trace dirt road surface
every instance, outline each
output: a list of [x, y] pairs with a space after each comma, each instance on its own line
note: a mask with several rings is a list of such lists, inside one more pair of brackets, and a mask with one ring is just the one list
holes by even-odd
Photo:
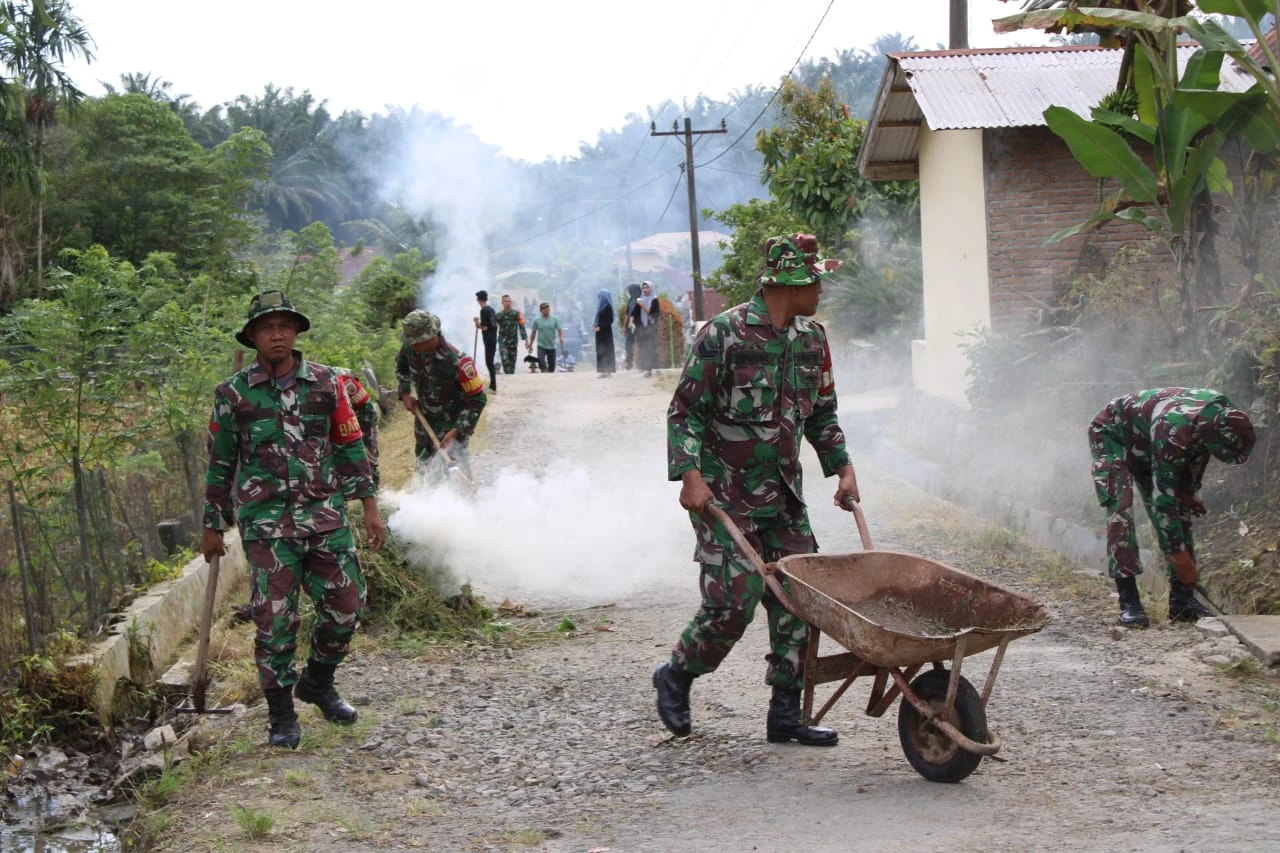
[[[358, 727], [283, 755], [265, 749], [265, 713], [258, 707], [240, 724], [257, 739], [214, 780], [181, 793], [182, 819], [162, 836], [164, 849], [672, 851], [1023, 850], [1280, 850], [1280, 757], [1274, 681], [1240, 666], [1236, 675], [1200, 660], [1221, 643], [1185, 626], [1112, 636], [1113, 608], [1105, 583], [1026, 548], [1009, 535], [878, 471], [849, 436], [875, 544], [925, 554], [1039, 598], [1055, 615], [1048, 629], [1011, 644], [988, 708], [988, 722], [1004, 741], [1002, 751], [959, 785], [930, 784], [908, 766], [897, 738], [897, 705], [881, 719], [864, 716], [867, 686], [853, 687], [825, 719], [842, 737], [832, 749], [767, 744], [763, 733], [769, 689], [763, 682], [767, 633], [760, 617], [719, 671], [694, 683], [694, 736], [673, 740], [656, 719], [651, 675], [698, 604], [691, 532], [664, 473], [665, 410], [675, 376], [574, 374], [504, 376], [473, 462], [481, 493], [475, 519], [458, 516], [474, 546], [448, 544], [490, 603], [509, 598], [557, 617], [565, 610], [576, 628], [563, 639], [451, 658], [363, 646], [340, 673], [340, 687], [362, 705]], [[834, 480], [823, 480], [810, 454], [806, 484], [812, 519], [823, 551], [836, 553], [859, 548], [850, 516], [830, 506]], [[253, 841], [227, 815], [239, 803], [274, 817], [271, 834]], [[428, 523], [410, 520], [415, 500], [401, 494], [399, 526], [432, 547]], [[980, 687], [990, 653], [965, 661]], [[310, 737], [329, 727], [308, 710], [303, 723]]]

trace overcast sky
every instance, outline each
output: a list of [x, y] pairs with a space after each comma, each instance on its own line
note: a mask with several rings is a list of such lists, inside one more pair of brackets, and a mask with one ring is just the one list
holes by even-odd
[[[385, 113], [388, 105], [437, 111], [470, 128], [511, 157], [535, 161], [577, 154], [579, 142], [595, 143], [597, 131], [620, 128], [629, 113], [641, 113], [669, 98], [691, 100], [700, 93], [718, 99], [754, 83], [772, 88], [793, 65], [818, 27], [805, 58], [829, 57], [837, 49], [866, 49], [878, 36], [899, 31], [925, 50], [947, 42], [949, 0], [836, 0], [818, 28], [830, 0], [650, 0], [626, 5], [602, 0], [384, 0], [364, 3], [341, 0], [73, 0], [73, 8], [97, 43], [93, 64], [70, 66], [75, 80], [87, 94], [102, 95], [101, 80], [117, 84], [122, 73], [141, 72], [173, 82], [172, 93], [189, 95], [205, 109], [243, 94], [258, 95], [267, 83], [309, 91], [336, 115], [345, 109]], [[1036, 31], [996, 37], [989, 20], [1020, 11], [1021, 2], [970, 0], [969, 40], [972, 47], [1043, 43], [1046, 37]]]

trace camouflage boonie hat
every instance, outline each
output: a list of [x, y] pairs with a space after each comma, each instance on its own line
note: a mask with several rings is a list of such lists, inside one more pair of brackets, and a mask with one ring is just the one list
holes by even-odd
[[441, 324], [437, 316], [419, 308], [409, 313], [402, 321], [402, 339], [404, 344], [409, 345], [430, 340], [440, 334]]
[[1229, 405], [1225, 405], [1218, 409], [1207, 422], [1203, 437], [1205, 447], [1214, 457], [1227, 464], [1243, 464], [1250, 454], [1255, 442], [1255, 430], [1251, 420], [1244, 411]]
[[840, 267], [842, 262], [835, 259], [823, 259], [818, 256], [819, 247], [816, 238], [811, 234], [794, 233], [769, 238], [765, 245], [765, 269], [757, 277], [757, 283], [764, 285], [789, 285], [800, 286], [815, 283]]
[[253, 342], [248, 333], [253, 323], [260, 317], [270, 313], [281, 312], [292, 314], [299, 322], [299, 333], [308, 331], [310, 327], [310, 322], [308, 317], [295, 309], [290, 300], [283, 292], [276, 290], [261, 293], [253, 297], [249, 306], [246, 322], [241, 331], [235, 335], [236, 340], [242, 345], [249, 348], [255, 348]]

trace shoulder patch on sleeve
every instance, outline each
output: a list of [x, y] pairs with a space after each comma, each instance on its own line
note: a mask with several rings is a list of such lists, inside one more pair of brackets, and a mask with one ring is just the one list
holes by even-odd
[[478, 374], [473, 360], [464, 354], [459, 358], [458, 367], [458, 380], [464, 393], [468, 396], [474, 396], [482, 392], [484, 388], [484, 382]]

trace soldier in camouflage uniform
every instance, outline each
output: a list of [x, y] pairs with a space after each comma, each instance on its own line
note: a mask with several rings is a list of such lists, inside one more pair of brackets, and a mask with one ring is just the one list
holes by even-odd
[[[294, 697], [317, 705], [330, 722], [351, 724], [357, 712], [341, 699], [333, 684], [335, 668], [343, 661], [365, 603], [365, 585], [346, 511], [348, 501], [361, 500], [370, 547], [376, 550], [382, 546], [386, 531], [377, 507], [373, 476], [346, 386], [351, 380], [330, 367], [307, 361], [292, 345], [311, 324], [280, 291], [268, 291], [252, 298], [245, 327], [235, 336], [240, 343], [257, 351], [256, 360], [216, 389], [210, 428], [202, 552], [207, 560], [226, 553], [222, 532], [238, 522], [250, 567], [251, 607], [256, 627], [255, 659], [269, 710], [271, 745], [296, 749], [302, 733], [294, 709]], [[296, 636], [299, 624], [298, 597], [304, 587], [315, 604], [316, 616], [306, 670], [299, 677], [295, 667]]]
[[[396, 360], [396, 372], [400, 398], [407, 411], [420, 410], [444, 449], [470, 479], [467, 447], [486, 402], [483, 379], [478, 374], [473, 360], [446, 341], [438, 317], [424, 310], [414, 310], [402, 320], [402, 346]], [[429, 435], [415, 417], [415, 444], [419, 465], [424, 467], [437, 451]]]
[[1144, 628], [1150, 623], [1137, 590], [1136, 575], [1142, 572], [1132, 510], [1133, 486], [1137, 487], [1150, 518], [1170, 576], [1169, 620], [1192, 623], [1207, 612], [1193, 596], [1198, 577], [1190, 518], [1206, 514], [1205, 504], [1196, 496], [1210, 456], [1232, 465], [1245, 462], [1254, 444], [1255, 432], [1249, 416], [1216, 391], [1173, 387], [1134, 392], [1111, 401], [1095, 418], [1088, 429], [1094, 484], [1099, 503], [1108, 513], [1107, 543], [1109, 575], [1115, 579], [1120, 599], [1119, 625]]
[[700, 333], [688, 357], [668, 412], [668, 479], [683, 481], [679, 503], [689, 511], [696, 536], [695, 558], [701, 565], [702, 606], [676, 643], [670, 661], [654, 673], [659, 716], [670, 731], [683, 736], [690, 732], [689, 693], [693, 678], [714, 671], [742, 635], [761, 602], [767, 613], [770, 637], [766, 682], [773, 686], [766, 731], [769, 742], [795, 741], [808, 745], [835, 745], [835, 731], [803, 725], [800, 704], [808, 631], [805, 623], [784, 609], [705, 507], [713, 500], [726, 511], [766, 561], [817, 550], [801, 491], [800, 439], [805, 438], [816, 448], [824, 476], [838, 475], [836, 506], [860, 497], [838, 419], [830, 354], [824, 328], [809, 318], [817, 309], [822, 279], [838, 267], [839, 261], [819, 259], [817, 241], [808, 234], [773, 237], [765, 245], [765, 269], [756, 280], [762, 287], [751, 300], [714, 317]]
[[508, 294], [501, 297], [502, 311], [496, 313], [496, 323], [498, 331], [498, 341], [503, 374], [514, 374], [517, 356], [517, 335], [520, 342], [528, 339], [523, 315], [512, 307], [512, 299]]

